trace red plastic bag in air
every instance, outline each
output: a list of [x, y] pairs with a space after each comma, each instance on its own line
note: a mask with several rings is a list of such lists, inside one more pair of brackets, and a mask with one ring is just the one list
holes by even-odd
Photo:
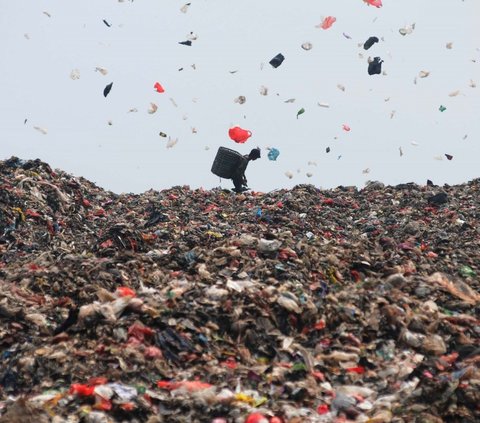
[[237, 126], [236, 126], [229, 129], [229, 135], [232, 140], [238, 143], [245, 143], [252, 134], [251, 131], [243, 129]]

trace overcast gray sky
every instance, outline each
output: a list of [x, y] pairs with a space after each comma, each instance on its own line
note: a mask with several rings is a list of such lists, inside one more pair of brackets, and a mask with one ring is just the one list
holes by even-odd
[[[186, 1], [168, 0], [83, 0], [0, 0], [0, 35], [3, 53], [0, 68], [0, 160], [15, 155], [24, 159], [39, 158], [62, 170], [88, 179], [113, 192], [136, 192], [187, 184], [194, 188], [219, 186], [219, 178], [209, 172], [217, 149], [223, 145], [245, 153], [255, 146], [262, 147], [262, 159], [250, 164], [246, 174], [251, 188], [262, 192], [308, 182], [324, 188], [346, 185], [364, 186], [366, 180], [378, 180], [390, 184], [413, 181], [424, 184], [428, 177], [436, 183], [462, 183], [479, 176], [480, 88], [470, 86], [480, 82], [480, 0], [383, 0], [383, 8], [370, 7], [361, 0], [192, 0], [185, 14], [180, 10]], [[237, 144], [228, 138], [228, 129], [236, 124], [254, 133], [244, 145]], [[381, 56], [385, 75], [367, 75], [368, 57]], [[360, 45], [371, 35], [382, 39], [367, 52]], [[336, 21], [327, 31], [317, 27], [327, 15], [336, 17]], [[286, 57], [282, 65], [275, 69], [267, 63], [279, 52]], [[280, 149], [278, 161], [268, 161], [266, 147]], [[178, 44], [192, 32], [198, 37], [190, 47]], [[162, 131], [179, 143], [167, 149], [168, 138], [158, 136]], [[416, 24], [412, 33], [402, 36], [398, 30]], [[106, 99], [103, 95], [103, 88], [112, 81], [114, 86]], [[166, 90], [158, 94], [152, 86], [158, 81]], [[155, 114], [147, 113], [152, 101], [159, 107]], [[244, 105], [233, 102], [240, 95], [247, 97]], [[309, 41], [314, 47], [307, 51], [300, 46]], [[231, 181], [221, 180], [222, 187], [232, 188]], [[268, 96], [260, 95], [261, 86], [268, 87]], [[98, 66], [109, 70], [106, 75], [94, 70]], [[72, 70], [79, 71], [79, 79], [71, 79]], [[426, 78], [419, 78], [420, 71], [431, 72]], [[343, 131], [342, 124], [349, 124], [351, 132]], [[330, 108], [320, 107], [317, 103], [328, 103]], [[296, 118], [300, 108], [306, 112]], [[34, 126], [47, 130], [45, 135]]]

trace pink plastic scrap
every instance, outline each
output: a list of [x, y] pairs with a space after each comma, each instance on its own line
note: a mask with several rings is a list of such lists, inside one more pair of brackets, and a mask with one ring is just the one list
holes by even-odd
[[365, 0], [363, 1], [369, 5], [379, 8], [383, 6], [382, 4], [382, 0]]
[[321, 26], [320, 27], [325, 30], [330, 28], [336, 20], [336, 18], [332, 16], [329, 16], [325, 18], [321, 24]]

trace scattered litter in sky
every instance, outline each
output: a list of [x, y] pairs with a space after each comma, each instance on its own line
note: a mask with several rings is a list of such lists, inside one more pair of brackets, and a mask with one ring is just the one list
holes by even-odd
[[[377, 31], [381, 31], [377, 26], [377, 30], [373, 27], [369, 29], [365, 28], [360, 34], [356, 32], [354, 27], [344, 27], [343, 29], [347, 30], [354, 35], [355, 40], [351, 45], [353, 48], [355, 43], [360, 42], [358, 45], [361, 49], [356, 49], [356, 51], [351, 52], [350, 59], [352, 58], [355, 66], [360, 63], [354, 63], [357, 55], [364, 60], [370, 53], [373, 57], [375, 53], [376, 54], [381, 54], [383, 58], [386, 53], [379, 51], [384, 46], [388, 48], [390, 46], [393, 50], [394, 44], [387, 44], [381, 43], [377, 47], [376, 45], [380, 40], [384, 41], [381, 33], [378, 33], [378, 37], [376, 36], [371, 36], [369, 37], [369, 33], [374, 35]], [[419, 27], [419, 31], [414, 34], [414, 38], [404, 39], [400, 37], [396, 34], [397, 28], [399, 33], [403, 36], [405, 36], [413, 33], [415, 29], [417, 24], [413, 23], [406, 25], [405, 23], [414, 19], [413, 17], [406, 19], [410, 19], [408, 21], [404, 21], [402, 16], [401, 20], [397, 20], [394, 26], [389, 26], [387, 30], [389, 30], [397, 40], [396, 42], [402, 42], [404, 48], [411, 47], [411, 43], [415, 43], [416, 36], [425, 35], [422, 29], [427, 28], [426, 23], [418, 21]], [[266, 78], [259, 81], [270, 85], [272, 89], [271, 96], [269, 99], [262, 99], [262, 105], [269, 104], [269, 101], [275, 99], [275, 94], [279, 97], [277, 101], [282, 102], [281, 98], [284, 98], [283, 103], [296, 103], [296, 98], [287, 98], [281, 90], [281, 89], [276, 87], [278, 86], [281, 87], [277, 84], [278, 80], [268, 81], [268, 70], [262, 74]], [[448, 92], [448, 87], [446, 91], [445, 88], [439, 90], [440, 92], [440, 101], [443, 101], [450, 106], [450, 104], [448, 101], [454, 102], [453, 101], [457, 102], [463, 99], [461, 98], [453, 100], [446, 99], [445, 95], [447, 92], [449, 97], [456, 97], [460, 95], [460, 93], [462, 97], [467, 97], [465, 93], [470, 92], [465, 87], [465, 83], [467, 83], [469, 76], [475, 76], [466, 74], [467, 78], [463, 77], [463, 83], [454, 85], [450, 89], [456, 88], [455, 85], [461, 89], [459, 89], [454, 91]], [[234, 127], [229, 129], [229, 135], [231, 139], [237, 143], [245, 143], [253, 135], [250, 131], [243, 129], [239, 127]], [[386, 71], [382, 70], [382, 63], [384, 62], [380, 57], [376, 57], [372, 58], [368, 57], [368, 68], [367, 70], [369, 75], [377, 75], [381, 74], [386, 75]], [[383, 121], [391, 125], [396, 123], [394, 122], [388, 122], [387, 117], [389, 113], [391, 120], [395, 116], [396, 112], [395, 110], [389, 111], [385, 109], [392, 107], [390, 106], [397, 107], [399, 110], [399, 116], [396, 122], [402, 121], [408, 114], [404, 114], [402, 109], [400, 109], [400, 105], [392, 104], [392, 105], [381, 110], [379, 112]], [[179, 39], [183, 39], [181, 37], [187, 33], [186, 37], [184, 41], [177, 42], [178, 44], [186, 46], [192, 46], [194, 41], [198, 39], [198, 36], [191, 30], [188, 34], [189, 27], [182, 29], [186, 32], [182, 32], [179, 35], [178, 39], [174, 38], [173, 48], [175, 48], [175, 43]], [[452, 41], [446, 42], [445, 39], [447, 37], [451, 37], [447, 34], [443, 34], [447, 36], [445, 37], [441, 36], [439, 41], [437, 41], [437, 46], [446, 56], [459, 53], [463, 50], [459, 49], [456, 45], [456, 52], [448, 53], [444, 51], [442, 45], [445, 45], [445, 49], [452, 50], [454, 42]], [[296, 95], [299, 100], [295, 107], [289, 108], [288, 110], [284, 107], [286, 111], [285, 113], [289, 113], [290, 119], [293, 117], [293, 113], [296, 107], [298, 110], [298, 104], [301, 104], [305, 106], [309, 107], [308, 99], [303, 98], [301, 93], [290, 92], [289, 95]], [[328, 16], [326, 17], [322, 16], [321, 23], [315, 26], [324, 30], [330, 29], [336, 22], [337, 18], [333, 16]], [[79, 80], [82, 75], [82, 85], [88, 78], [88, 74], [92, 68], [87, 69], [87, 71], [84, 69], [81, 70], [86, 74], [81, 75], [80, 69], [75, 69], [71, 70], [70, 75], [70, 79], [74, 80]], [[312, 42], [308, 41], [302, 42], [303, 41], [300, 37], [296, 42], [294, 38], [294, 48], [297, 52], [297, 54], [303, 54], [299, 52], [298, 46], [300, 45], [303, 50], [307, 51], [312, 50], [313, 46]], [[158, 105], [152, 102], [150, 103], [144, 101], [138, 103], [141, 110], [143, 114], [145, 105], [151, 104], [147, 109], [147, 113], [151, 115], [155, 114], [158, 110]], [[283, 64], [285, 57], [282, 53], [279, 53], [268, 62], [273, 68], [277, 68]], [[382, 91], [380, 91], [380, 87], [383, 90], [384, 88], [382, 85], [381, 87], [374, 84], [366, 88], [367, 91], [368, 89], [373, 95], [377, 94], [377, 100], [381, 102], [382, 97], [383, 98]], [[433, 79], [429, 79], [428, 82], [423, 82], [424, 85], [423, 89], [431, 88], [430, 83], [435, 83], [439, 74], [438, 71], [438, 63], [436, 69], [430, 64], [432, 66], [431, 70], [433, 73]], [[110, 76], [116, 79], [118, 85], [114, 94], [114, 98], [110, 98], [109, 106], [113, 104], [110, 101], [117, 100], [117, 96], [120, 97], [120, 94], [124, 88], [124, 84], [121, 84], [116, 76]], [[344, 119], [348, 122], [352, 117], [346, 114], [341, 118], [342, 120], [336, 120], [336, 118], [331, 122], [325, 122], [331, 124], [331, 126], [336, 127], [337, 135], [340, 131], [339, 130], [340, 123]], [[280, 151], [276, 148], [268, 148], [268, 159], [273, 161], [277, 160], [278, 155], [279, 157]], [[341, 100], [337, 100], [333, 95], [333, 98], [327, 98], [333, 102], [333, 106], [336, 110], [329, 111], [320, 113], [333, 113], [338, 110], [343, 106]], [[285, 50], [284, 53], [289, 57], [292, 62], [287, 62], [287, 68], [283, 67], [281, 71], [277, 71], [276, 76], [281, 76], [284, 70], [289, 70], [288, 68], [294, 64], [294, 60], [298, 60], [292, 56], [288, 56], [289, 51]], [[363, 0], [367, 5], [378, 9], [382, 7], [383, 5], [381, 0]], [[415, 78], [414, 83], [417, 83], [417, 78], [423, 79], [430, 76], [430, 70], [421, 70]], [[349, 87], [349, 93], [346, 94], [346, 96], [341, 96], [344, 100], [351, 95], [359, 95], [355, 85], [355, 84], [351, 87]], [[233, 102], [237, 104], [242, 105], [246, 103], [246, 96], [240, 95], [233, 99]], [[312, 119], [314, 119], [315, 111], [310, 110], [308, 116], [301, 119], [304, 120], [297, 125], [302, 125]], [[251, 104], [255, 104], [255, 92], [252, 97], [249, 101], [249, 105], [243, 107], [241, 111], [246, 113], [247, 109], [250, 113], [254, 112], [249, 110]], [[189, 73], [188, 70], [188, 61], [183, 63], [173, 64], [173, 70], [177, 69], [177, 65], [178, 66], [185, 66], [185, 70], [184, 74], [177, 76], [186, 76], [185, 73]], [[111, 84], [106, 85], [103, 91], [103, 94], [105, 98], [110, 94], [113, 86], [113, 82], [109, 83]], [[194, 123], [199, 125], [198, 121], [193, 122], [189, 121], [185, 123], [187, 132], [190, 126], [192, 134], [197, 134], [197, 129], [189, 125]], [[167, 81], [167, 86], [170, 91], [166, 94], [167, 96], [177, 88], [179, 88], [172, 81]], [[178, 143], [178, 138], [174, 139], [168, 136], [167, 148], [171, 148]], [[100, 66], [94, 67], [95, 72], [99, 72], [104, 76], [110, 72], [105, 68]], [[386, 93], [391, 95], [395, 102], [400, 99], [391, 89], [391, 85], [390, 87], [387, 85]], [[181, 13], [186, 14], [190, 7], [192, 3], [189, 2], [182, 5], [180, 9]], [[164, 93], [165, 91], [164, 87], [158, 82], [155, 82], [154, 89], [159, 93]], [[269, 88], [262, 85], [259, 90], [260, 95], [265, 96], [269, 95]], [[228, 70], [228, 67], [241, 66], [239, 62], [235, 63], [226, 64], [226, 66], [221, 71], [226, 79], [225, 70]], [[103, 28], [100, 23], [101, 17], [97, 15], [97, 17], [93, 23], [103, 31], [100, 32], [105, 34], [105, 30], [101, 28]], [[378, 12], [373, 9], [369, 11], [363, 11], [366, 13], [373, 13], [379, 15], [379, 23], [383, 17], [378, 14], [387, 10], [378, 11]], [[435, 108], [439, 101], [438, 98], [434, 103], [430, 103], [429, 109], [433, 111], [434, 115], [436, 112]], [[304, 114], [306, 110], [302, 106], [296, 113], [296, 119], [298, 120], [300, 115]], [[326, 102], [317, 102], [317, 106], [324, 108], [329, 108], [330, 104]], [[33, 126], [33, 128], [43, 134], [47, 134], [47, 130], [43, 128], [37, 126]], [[331, 34], [324, 34], [322, 31], [322, 36], [328, 36], [337, 37], [337, 43], [338, 41], [339, 34], [335, 31]], [[343, 131], [350, 132], [351, 130], [350, 126], [345, 123], [341, 125]], [[114, 23], [117, 29], [122, 26], [117, 22], [119, 21], [115, 22], [119, 18], [115, 18], [112, 14], [108, 19], [114, 19]], [[123, 103], [118, 105], [119, 109], [124, 111], [122, 113], [129, 107], [128, 104]], [[429, 65], [426, 63], [423, 64], [419, 63], [419, 66], [412, 69], [414, 69], [413, 73], [417, 72], [420, 68], [424, 66], [428, 67]], [[330, 81], [329, 86], [325, 90], [323, 94], [328, 97], [328, 89], [334, 89], [331, 85], [335, 81]], [[343, 92], [346, 92], [346, 87], [342, 84], [336, 84], [337, 88]], [[471, 78], [468, 84], [471, 88], [476, 88], [476, 83]], [[449, 118], [453, 114], [454, 110], [452, 105], [452, 108], [447, 115], [441, 116], [444, 118]], [[103, 23], [110, 29], [113, 25], [105, 19], [103, 19]], [[405, 155], [402, 147], [397, 147], [401, 158]], [[343, 31], [343, 37], [349, 40], [353, 38], [347, 33]], [[130, 108], [127, 113], [134, 113], [138, 112], [138, 108]], [[316, 44], [316, 48], [316, 52], [309, 53], [315, 55], [320, 53], [317, 49], [320, 49], [320, 44]], [[269, 50], [272, 54], [278, 47], [278, 49], [287, 48], [287, 47], [278, 46], [278, 45], [273, 47], [275, 50]], [[444, 112], [447, 108], [443, 105], [439, 105], [439, 112]], [[192, 106], [192, 110], [188, 112], [191, 113], [192, 121], [195, 119], [194, 112], [194, 106]], [[330, 146], [326, 147], [320, 146], [320, 148], [324, 148], [327, 154], [331, 152]], [[335, 30], [340, 29], [344, 22], [341, 18], [338, 25], [338, 29], [336, 26]], [[112, 62], [104, 63], [109, 66], [113, 73], [114, 70]], [[178, 107], [178, 106], [173, 98], [169, 98], [171, 102], [174, 107]], [[284, 174], [291, 179], [294, 175], [289, 171]], [[448, 154], [443, 155], [449, 160], [453, 160], [453, 156]], [[194, 53], [194, 49], [189, 50], [187, 48], [184, 52], [185, 54], [190, 53]], [[282, 157], [282, 161], [287, 159], [288, 155], [289, 154], [285, 153], [286, 150], [281, 150], [286, 154]], [[387, 56], [387, 64], [389, 67], [392, 62], [392, 69], [394, 64], [393, 59], [391, 63]], [[177, 15], [177, 19], [182, 19], [178, 13], [178, 8], [173, 11]], [[334, 144], [334, 150], [336, 146], [333, 141], [332, 136], [328, 136], [328, 140]], [[362, 73], [364, 72], [363, 67], [365, 62], [360, 62], [361, 72]], [[147, 81], [145, 91], [151, 90], [148, 84], [152, 83]], [[236, 74], [238, 71], [238, 69], [229, 71], [230, 74]], [[183, 114], [182, 119], [187, 121], [188, 117], [187, 114]], [[167, 134], [160, 132], [159, 136], [167, 138]], [[63, 78], [66, 79], [66, 73], [69, 67], [63, 68], [65, 73]], [[50, 13], [44, 11], [43, 14], [50, 18], [51, 18]], [[408, 138], [403, 146], [408, 150]], [[44, 19], [40, 17], [37, 11], [37, 18], [41, 18], [39, 20], [44, 22], [43, 25], [45, 25]], [[29, 34], [25, 33], [24, 36], [26, 39], [30, 39]], [[395, 82], [385, 79], [385, 84]], [[420, 145], [414, 141], [410, 142], [414, 146]], [[111, 47], [106, 43], [100, 42], [101, 45]], [[257, 136], [260, 132], [259, 128], [253, 130], [256, 131]], [[363, 173], [367, 173], [371, 170], [367, 168], [368, 169], [363, 170]], [[407, 82], [410, 81], [411, 75], [410, 77], [406, 74]], [[345, 101], [355, 101], [355, 98], [350, 98]], [[108, 119], [108, 125], [112, 126], [112, 121]], [[314, 43], [318, 42], [315, 39], [310, 38], [310, 39]], [[327, 159], [333, 159], [334, 155], [330, 155]], [[252, 96], [251, 90], [245, 93]], [[383, 100], [387, 102], [391, 99], [388, 97]], [[353, 135], [348, 136], [355, 136], [355, 135], [359, 129], [357, 128]], [[403, 59], [399, 58], [397, 63], [401, 63]], [[191, 65], [193, 69], [196, 69], [195, 64]], [[164, 104], [160, 103], [160, 100], [157, 100], [163, 108]], [[467, 135], [463, 136], [463, 140], [467, 139]], [[369, 22], [373, 19], [369, 16], [368, 20]], [[362, 50], [372, 50], [366, 53]], [[232, 93], [230, 99], [234, 96], [235, 91], [233, 91], [233, 96]], [[348, 160], [348, 155], [346, 151], [342, 151], [346, 153], [346, 157]], [[246, 119], [247, 115], [245, 114], [242, 118]], [[338, 160], [343, 156], [339, 155], [337, 159]], [[373, 20], [374, 23], [377, 18], [376, 16]], [[362, 43], [367, 37], [369, 38], [362, 44]], [[343, 78], [339, 74], [338, 79]], [[237, 79], [236, 81], [239, 83], [242, 81]], [[419, 79], [418, 83], [421, 85], [422, 83]], [[184, 112], [180, 109], [180, 115]], [[53, 125], [50, 121], [50, 125], [53, 129]], [[119, 124], [119, 122], [116, 122], [116, 128]], [[308, 178], [313, 174], [307, 174]], [[105, 60], [108, 61], [108, 55], [107, 55]], [[455, 39], [456, 44], [460, 42]], [[156, 76], [162, 78], [161, 74]], [[184, 69], [183, 67], [178, 70], [180, 71]], [[372, 167], [373, 168], [375, 164], [371, 163]], [[179, 6], [184, 2], [179, 2]], [[304, 38], [308, 39], [309, 37], [308, 35]], [[466, 61], [468, 61], [469, 57], [466, 57]], [[232, 101], [227, 98], [227, 102]], [[236, 110], [238, 114], [238, 109], [234, 106]], [[106, 120], [106, 115], [102, 118]], [[441, 120], [437, 116], [437, 121]], [[283, 148], [280, 144], [278, 148]], [[441, 150], [436, 152], [441, 154]], [[359, 36], [360, 40], [355, 39]], [[263, 68], [264, 63], [260, 64]], [[400, 28], [399, 29], [400, 25], [405, 25]], [[388, 38], [386, 35], [387, 43], [388, 43]], [[201, 73], [199, 67], [199, 71], [197, 74]], [[205, 107], [206, 102], [204, 102], [203, 105]], [[474, 52], [477, 57], [478, 53]], [[181, 137], [180, 133], [176, 134]], [[118, 0], [123, 2], [126, 0]], [[21, 36], [21, 32], [17, 36]], [[305, 60], [306, 60], [306, 56], [303, 56]], [[203, 66], [204, 70], [207, 66]], [[376, 80], [375, 78], [369, 82]], [[280, 90], [280, 94], [276, 92]], [[247, 127], [248, 123], [244, 123]], [[334, 137], [334, 139], [338, 139], [338, 137]], [[284, 170], [280, 170], [276, 170], [281, 172]], [[69, 66], [75, 65], [74, 61], [74, 63]], [[78, 67], [81, 64], [76, 64]], [[232, 107], [231, 102], [229, 107]], [[314, 22], [310, 25], [314, 24], [317, 22]], [[311, 26], [310, 28], [312, 31], [313, 29]], [[32, 32], [33, 36], [36, 34]], [[392, 50], [393, 53], [397, 53], [396, 52]], [[253, 88], [255, 91], [255, 84]], [[245, 89], [247, 91], [245, 88], [241, 88], [241, 90]], [[122, 96], [126, 94], [123, 92]], [[313, 163], [315, 162], [309, 162], [309, 164]], [[303, 171], [302, 173], [304, 176], [305, 174]], [[190, 19], [187, 16], [186, 19]], [[55, 21], [49, 21], [50, 23]], [[472, 61], [478, 61], [478, 59]], [[401, 69], [401, 66], [397, 67]], [[229, 81], [232, 83], [235, 81]], [[168, 82], [171, 82], [169, 86]], [[251, 118], [250, 114], [248, 118]], [[24, 123], [26, 125], [26, 119]], [[248, 120], [243, 122], [249, 122]], [[254, 125], [251, 122], [250, 125]], [[182, 142], [182, 148], [184, 145]], [[432, 155], [436, 153], [430, 153]], [[312, 58], [311, 54], [309, 57]], [[134, 0], [129, 0], [132, 2]], [[84, 24], [84, 29], [86, 26]], [[29, 123], [29, 128], [31, 125]], [[393, 70], [390, 72], [393, 73]], [[460, 138], [459, 134], [457, 135]], [[347, 136], [342, 137], [346, 138]], [[316, 36], [320, 36], [319, 34]], [[27, 46], [25, 43], [25, 47]], [[418, 89], [421, 87], [417, 87]], [[95, 94], [95, 90], [93, 93]], [[241, 112], [240, 116], [242, 116]], [[240, 121], [240, 119], [236, 118]], [[226, 129], [224, 126], [224, 130]], [[364, 38], [362, 37], [367, 36]], [[458, 162], [458, 155], [457, 160]], [[55, 15], [55, 9], [54, 12]], [[58, 16], [55, 17], [58, 18]], [[385, 29], [382, 30], [385, 31]], [[341, 42], [341, 36], [340, 39]], [[31, 44], [28, 45], [31, 46]], [[294, 53], [291, 54], [294, 55]], [[415, 66], [415, 64], [412, 65]], [[117, 72], [117, 70], [114, 71]], [[348, 81], [345, 82], [348, 83]], [[455, 104], [458, 105], [458, 103]]]
[[80, 79], [80, 73], [79, 69], [73, 69], [70, 74], [70, 77], [72, 80], [76, 80]]
[[269, 149], [268, 155], [268, 159], [272, 161], [276, 161], [280, 153], [280, 152], [278, 149], [274, 148], [269, 148], [268, 151]]
[[235, 101], [233, 102], [240, 104], [244, 104], [246, 101], [246, 97], [244, 96], [239, 96], [233, 100]]
[[322, 23], [316, 26], [317, 27], [325, 30], [330, 28], [336, 21], [336, 18], [332, 16], [327, 16], [327, 17], [323, 19]]
[[337, 160], [340, 160], [342, 157], [342, 155], [339, 155], [337, 158]]
[[284, 55], [280, 53], [270, 60], [269, 64], [275, 68], [277, 68], [282, 64], [285, 59]]
[[103, 93], [104, 97], [107, 97], [111, 90], [113, 85], [113, 82], [109, 84], [104, 88]]
[[262, 85], [259, 90], [259, 91], [262, 96], [267, 96], [268, 94], [268, 88]]
[[102, 67], [97, 67], [96, 66], [95, 71], [100, 73], [105, 76], [106, 75], [108, 74], [108, 70], [106, 68]]
[[418, 145], [420, 144], [415, 141], [411, 141], [411, 145], [414, 146], [420, 146]]
[[313, 176], [313, 173], [309, 172], [308, 173], [307, 171], [306, 176], [310, 178], [311, 177]]
[[168, 141], [166, 145], [166, 148], [169, 149], [175, 146], [178, 142], [178, 138], [172, 139], [174, 138], [169, 137]]
[[363, 172], [361, 173], [365, 174], [369, 174], [370, 172], [370, 168], [367, 168], [361, 171]]
[[399, 29], [399, 33], [403, 36], [408, 35], [406, 34], [411, 34], [415, 28], [415, 23], [411, 24]]
[[285, 176], [289, 178], [290, 179], [292, 179], [294, 175], [291, 171], [286, 171], [285, 174]]
[[183, 13], [187, 13], [188, 9], [191, 4], [192, 3], [187, 3], [183, 5], [180, 9], [181, 12]]
[[317, 163], [314, 161], [308, 161], [307, 165], [308, 164], [310, 166], [317, 166]]
[[159, 132], [159, 136], [164, 138], [167, 137], [167, 134], [163, 132]]
[[165, 92], [165, 91], [162, 85], [158, 82], [157, 81], [154, 85], [155, 90], [159, 93], [161, 93]]
[[465, 134], [462, 139], [462, 140], [466, 140], [468, 136], [468, 134]]
[[434, 156], [434, 159], [438, 161], [443, 161], [443, 157], [441, 156]]
[[45, 128], [37, 126], [33, 126], [33, 128], [44, 135], [46, 135], [48, 132], [49, 131]]
[[370, 49], [374, 44], [379, 42], [379, 40], [377, 37], [373, 36], [372, 36], [368, 38], [363, 45], [363, 48], [366, 50]]
[[192, 134], [197, 134], [198, 132], [198, 131], [195, 127], [191, 127], [191, 130]]
[[149, 114], [153, 114], [157, 111], [158, 107], [156, 104], [151, 102], [150, 105], [150, 106], [147, 111], [148, 111]]
[[112, 120], [108, 120], [107, 123], [109, 126], [112, 126], [113, 124]]
[[381, 74], [382, 70], [381, 69], [383, 61], [380, 57], [374, 57], [374, 59], [370, 61], [369, 59], [368, 68], [368, 74], [370, 75]]
[[311, 50], [313, 46], [312, 43], [308, 42], [306, 42], [301, 45], [302, 49], [307, 50], [305, 51]]

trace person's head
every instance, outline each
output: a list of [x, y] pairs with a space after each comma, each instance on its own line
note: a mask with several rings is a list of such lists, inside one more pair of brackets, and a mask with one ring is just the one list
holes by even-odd
[[255, 160], [261, 157], [261, 153], [260, 148], [257, 147], [257, 148], [251, 150], [251, 151], [248, 156], [249, 159], [251, 160]]

